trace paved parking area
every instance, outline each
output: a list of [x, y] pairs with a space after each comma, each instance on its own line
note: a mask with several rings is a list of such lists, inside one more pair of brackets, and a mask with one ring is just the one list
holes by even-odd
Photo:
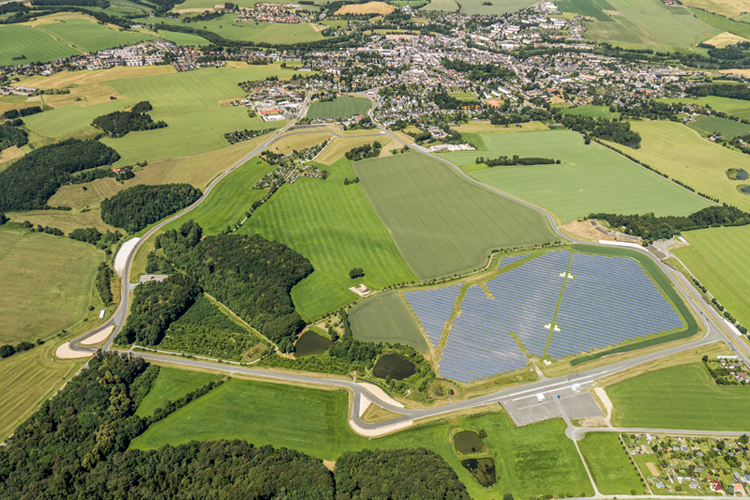
[[577, 419], [603, 416], [603, 413], [591, 394], [587, 391], [575, 391], [569, 387], [561, 390], [530, 395], [517, 398], [508, 398], [500, 402], [516, 424], [520, 426], [526, 425], [552, 418], [562, 417], [563, 410], [569, 419]]

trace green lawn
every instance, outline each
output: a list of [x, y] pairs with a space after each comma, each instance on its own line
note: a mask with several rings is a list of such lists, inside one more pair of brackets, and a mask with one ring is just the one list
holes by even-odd
[[[265, 204], [254, 213], [238, 233], [259, 233], [268, 238], [288, 245], [310, 260], [316, 271], [292, 289], [292, 297], [296, 307], [304, 319], [310, 320], [334, 311], [358, 298], [348, 288], [363, 283], [376, 290], [393, 284], [414, 281], [414, 276], [402, 257], [388, 232], [378, 218], [363, 192], [361, 184], [344, 185], [344, 178], [355, 178], [348, 160], [343, 159], [330, 166], [323, 167], [331, 173], [327, 180], [302, 177], [293, 184], [286, 184]], [[349, 271], [355, 267], [364, 269], [365, 278], [349, 279]]]
[[360, 161], [355, 164], [355, 171], [364, 190], [382, 221], [390, 231], [404, 258], [418, 277], [424, 279], [466, 271], [484, 265], [491, 249], [548, 242], [556, 239], [546, 219], [538, 212], [482, 188], [463, 178], [448, 165], [438, 160], [417, 154]]
[[[570, 495], [592, 495], [591, 487], [574, 446], [564, 435], [564, 423], [559, 419], [519, 428], [515, 426], [505, 414], [497, 413], [471, 417], [457, 417], [449, 423], [431, 424], [399, 432], [391, 436], [368, 439], [354, 434], [347, 425], [348, 396], [344, 390], [329, 391], [243, 380], [232, 380], [154, 425], [131, 443], [132, 448], [154, 449], [166, 444], [176, 445], [194, 440], [245, 439], [256, 445], [268, 444], [293, 448], [323, 459], [334, 460], [344, 452], [368, 448], [388, 449], [426, 447], [434, 450], [446, 459], [469, 489], [472, 498], [483, 499], [498, 498], [510, 491], [519, 499], [547, 493], [560, 497]], [[485, 442], [496, 460], [498, 483], [494, 487], [483, 489], [460, 465], [450, 440], [451, 428], [487, 431]]]
[[354, 337], [361, 341], [399, 343], [410, 345], [424, 354], [428, 349], [428, 345], [413, 316], [401, 295], [394, 291], [389, 291], [377, 295], [359, 303], [352, 308], [349, 314]]
[[614, 406], [613, 425], [621, 427], [637, 427], [678, 429], [728, 431], [746, 431], [750, 425], [750, 388], [743, 386], [717, 386], [702, 363], [698, 360], [697, 362], [649, 372], [607, 387], [607, 392]]
[[729, 139], [739, 135], [745, 135], [750, 133], [750, 125], [745, 124], [736, 121], [718, 117], [710, 116], [712, 117], [701, 117], [688, 124], [689, 127], [697, 131], [702, 135], [707, 136], [719, 133], [724, 139]]
[[322, 118], [329, 118], [333, 119], [350, 117], [354, 115], [362, 115], [366, 114], [370, 107], [371, 103], [368, 99], [359, 97], [345, 96], [335, 98], [333, 101], [328, 101], [324, 102], [316, 101], [311, 104], [306, 117], [311, 119]]
[[461, 101], [474, 102], [479, 102], [475, 94], [471, 92], [450, 92], [449, 95]]
[[750, 326], [750, 263], [747, 258], [750, 241], [750, 225], [740, 227], [714, 228], [692, 231], [682, 234], [689, 242], [691, 246], [679, 248], [674, 252], [698, 279], [717, 299], [743, 325]]
[[126, 99], [88, 107], [68, 106], [25, 118], [28, 128], [44, 136], [59, 138], [80, 129], [88, 129], [91, 122], [95, 117], [118, 110], [141, 100], [148, 100], [155, 107], [150, 113], [154, 120], [164, 120], [169, 126], [165, 128], [131, 133], [121, 138], [106, 138], [102, 141], [116, 149], [123, 158], [116, 165], [131, 165], [144, 160], [153, 161], [163, 159], [193, 155], [219, 148], [228, 144], [222, 135], [236, 130], [274, 128], [282, 126], [285, 122], [266, 123], [259, 118], [249, 118], [245, 109], [241, 107], [220, 105], [220, 100], [243, 97], [245, 92], [236, 84], [243, 81], [266, 78], [270, 76], [291, 77], [293, 70], [281, 68], [277, 65], [240, 67], [206, 68], [193, 71], [108, 81], [107, 85], [124, 95]]
[[201, 46], [210, 45], [210, 42], [204, 38], [193, 34], [177, 32], [162, 30], [159, 34], [159, 38], [169, 41], [179, 45], [188, 46]]
[[[683, 125], [670, 121], [632, 122], [632, 128], [642, 136], [641, 148], [633, 150], [628, 148], [628, 154], [700, 191], [717, 198], [722, 202], [734, 205], [746, 211], [750, 211], [750, 197], [737, 191], [736, 182], [728, 179], [725, 173], [728, 168], [743, 168], [750, 172], [750, 156], [731, 150], [702, 138], [698, 133]], [[612, 144], [617, 148], [625, 150], [622, 145]]]
[[149, 393], [143, 400], [137, 409], [136, 415], [146, 418], [152, 415], [156, 409], [160, 407], [167, 400], [174, 402], [188, 393], [201, 387], [213, 381], [217, 381], [220, 377], [215, 374], [184, 370], [162, 366], [156, 379], [153, 384]]
[[[0, 66], [6, 66], [20, 64], [28, 64], [32, 62], [46, 62], [80, 53], [76, 49], [57, 41], [48, 34], [26, 26], [18, 25], [1, 25], [0, 30]], [[27, 56], [21, 60], [13, 60], [13, 57]]]
[[47, 339], [81, 321], [88, 313], [87, 308], [95, 303], [93, 292], [96, 270], [105, 255], [91, 245], [66, 238], [0, 227], [0, 305], [0, 343]]
[[593, 20], [585, 22], [587, 29], [585, 37], [593, 40], [618, 44], [677, 47], [688, 47], [696, 44], [698, 40], [720, 32], [717, 28], [693, 16], [690, 10], [680, 5], [668, 6], [658, 0], [643, 0], [636, 2], [628, 0], [567, 0], [560, 3], [559, 7], [564, 11], [578, 13], [591, 17]]
[[[320, 33], [315, 31], [310, 23], [286, 24], [243, 22], [236, 21], [238, 14], [227, 14], [219, 18], [195, 22], [187, 25], [195, 29], [211, 31], [229, 40], [244, 41], [251, 41], [257, 43], [280, 44], [289, 44], [304, 43], [320, 40], [324, 37]], [[150, 20], [151, 23], [156, 21], [171, 25], [186, 26], [180, 19], [159, 18]], [[178, 8], [186, 8], [183, 3]]]
[[[585, 145], [581, 135], [570, 131], [538, 131], [510, 134], [480, 134], [488, 151], [472, 151], [451, 153], [446, 157], [460, 165], [468, 165], [471, 175], [482, 182], [539, 205], [555, 213], [564, 222], [596, 212], [623, 213], [627, 214], [653, 212], [659, 215], [688, 215], [712, 203], [649, 171], [596, 143]], [[495, 158], [503, 155], [510, 156], [517, 155], [524, 157], [540, 157], [560, 159], [561, 165], [505, 166], [476, 170], [475, 157]]]
[[563, 114], [569, 114], [578, 116], [582, 116], [598, 118], [606, 118], [608, 119], [619, 118], [620, 114], [619, 112], [614, 112], [609, 110], [609, 107], [589, 104], [581, 106], [563, 109]]
[[153, 38], [153, 36], [142, 32], [121, 31], [108, 28], [91, 19], [65, 19], [46, 24], [40, 25], [34, 28], [48, 34], [66, 44], [71, 45], [83, 52], [95, 52], [113, 47], [130, 45]]
[[695, 104], [701, 106], [710, 106], [713, 110], [724, 112], [731, 115], [746, 119], [750, 119], [750, 101], [721, 97], [710, 96], [706, 97], [690, 98], [668, 99], [666, 98], [658, 100], [665, 102], [677, 102], [685, 104]]
[[604, 494], [648, 494], [642, 483], [639, 473], [635, 470], [627, 452], [621, 445], [618, 434], [614, 433], [588, 433], [583, 440], [579, 442], [579, 447], [584, 456], [600, 492]]

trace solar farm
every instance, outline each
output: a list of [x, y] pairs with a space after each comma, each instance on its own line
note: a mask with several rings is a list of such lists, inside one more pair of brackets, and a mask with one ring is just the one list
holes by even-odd
[[[672, 305], [636, 261], [628, 258], [591, 255], [566, 250], [548, 252], [538, 256], [521, 255], [502, 257], [498, 275], [484, 283], [469, 286], [461, 300], [462, 284], [405, 293], [404, 297], [411, 308], [434, 349], [438, 350], [440, 374], [445, 377], [464, 384], [524, 368], [531, 357], [559, 360], [566, 357], [681, 328], [683, 321]], [[438, 348], [442, 339], [445, 343], [441, 352]]]

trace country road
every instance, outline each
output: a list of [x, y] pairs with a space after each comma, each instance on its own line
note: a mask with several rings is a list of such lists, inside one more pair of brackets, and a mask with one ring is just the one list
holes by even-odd
[[[510, 389], [505, 389], [471, 399], [423, 409], [411, 409], [394, 406], [356, 382], [325, 376], [312, 376], [188, 358], [148, 352], [130, 351], [132, 355], [152, 361], [217, 371], [285, 382], [332, 386], [350, 390], [353, 394], [350, 418], [353, 425], [365, 430], [384, 433], [394, 426], [470, 408], [501, 403], [505, 400], [542, 393], [554, 394], [563, 389], [568, 389], [574, 384], [589, 383], [662, 357], [700, 347], [718, 341], [726, 342], [749, 366], [750, 362], [747, 345], [734, 343], [733, 338], [724, 331], [725, 325], [721, 317], [710, 307], [705, 307], [698, 292], [678, 271], [663, 263], [649, 250], [641, 248], [640, 252], [652, 259], [665, 273], [693, 310], [703, 326], [705, 335], [700, 339], [601, 367], [587, 370], [568, 376], [549, 378]], [[129, 281], [132, 263], [140, 245], [166, 225], [189, 213], [205, 201], [217, 184], [233, 171], [283, 137], [300, 134], [319, 133], [320, 129], [293, 130], [295, 118], [230, 168], [212, 180], [198, 200], [187, 208], [155, 225], [144, 234], [128, 254], [123, 276], [122, 298], [113, 316], [101, 326], [70, 342], [70, 347], [77, 351], [94, 353], [95, 349], [83, 347], [79, 343], [109, 327], [116, 327], [104, 346], [105, 351], [110, 350], [113, 341], [124, 325], [129, 305], [130, 293], [134, 287]], [[370, 117], [380, 130], [377, 134], [361, 134], [365, 136], [385, 134], [416, 151], [446, 163], [465, 180], [542, 213], [561, 240], [591, 245], [606, 246], [598, 243], [578, 240], [562, 233], [557, 226], [553, 215], [545, 209], [480, 182], [464, 173], [458, 165], [415, 144], [408, 143], [375, 121], [370, 110]], [[363, 397], [400, 416], [383, 422], [367, 423], [360, 419], [360, 404]], [[631, 430], [627, 432], [658, 432], [703, 435], [706, 431], [649, 429]], [[597, 431], [618, 431], [614, 428], [596, 428]], [[300, 117], [310, 103], [306, 99]], [[710, 435], [726, 435], [719, 431]], [[575, 437], [580, 438], [588, 428]], [[329, 130], [334, 135], [340, 135]], [[728, 433], [734, 435], [743, 433]]]

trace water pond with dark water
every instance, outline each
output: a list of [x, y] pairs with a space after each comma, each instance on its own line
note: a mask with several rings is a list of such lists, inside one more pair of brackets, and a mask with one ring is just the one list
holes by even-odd
[[477, 459], [468, 459], [461, 461], [461, 465], [468, 470], [479, 483], [484, 487], [488, 487], [494, 485], [496, 481], [495, 461], [491, 458], [481, 458]]
[[740, 187], [739, 185], [739, 190], [744, 194], [750, 194], [750, 185], [741, 185]]
[[333, 344], [329, 339], [325, 338], [310, 330], [308, 330], [300, 336], [295, 345], [295, 357], [301, 357], [322, 354]]
[[399, 354], [391, 353], [384, 353], [378, 360], [373, 369], [373, 376], [384, 379], [388, 377], [395, 380], [402, 380], [407, 378], [416, 372], [416, 368], [413, 363]]
[[453, 438], [456, 451], [461, 454], [469, 454], [481, 452], [484, 448], [484, 444], [479, 434], [473, 431], [460, 431]]

